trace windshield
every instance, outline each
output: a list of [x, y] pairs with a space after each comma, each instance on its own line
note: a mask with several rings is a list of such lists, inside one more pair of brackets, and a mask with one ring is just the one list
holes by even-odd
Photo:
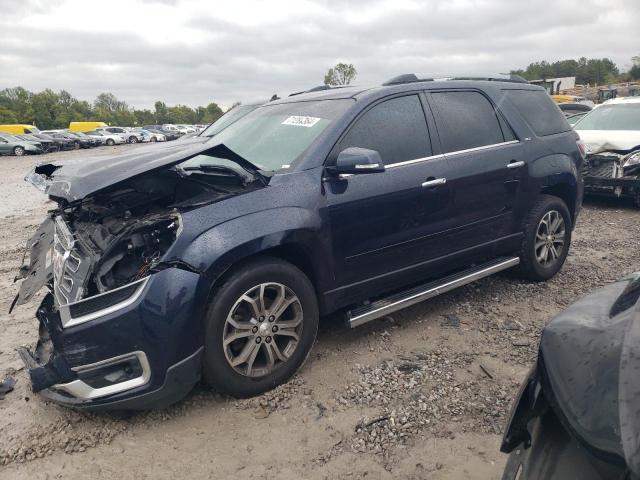
[[593, 110], [587, 115], [582, 118], [575, 126], [576, 130], [625, 130], [627, 131], [640, 130], [640, 103], [624, 104], [603, 105]]
[[352, 104], [350, 100], [323, 100], [325, 101], [300, 102], [271, 105], [265, 105], [255, 110], [223, 130], [209, 142], [215, 144], [223, 144], [237, 154], [261, 169], [270, 171], [290, 167], [321, 133]]
[[217, 134], [230, 125], [254, 110], [260, 106], [258, 105], [240, 105], [233, 108], [227, 112], [221, 117], [202, 132], [199, 136], [207, 137], [211, 137]]

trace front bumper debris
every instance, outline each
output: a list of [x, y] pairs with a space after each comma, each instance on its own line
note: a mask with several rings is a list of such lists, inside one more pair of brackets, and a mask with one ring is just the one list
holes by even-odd
[[63, 325], [59, 309], [55, 304], [53, 294], [46, 295], [36, 313], [40, 325], [38, 341], [34, 349], [20, 348], [19, 353], [29, 372], [33, 390], [49, 400], [69, 407], [97, 410], [161, 408], [182, 398], [200, 379], [203, 334], [201, 322], [194, 321], [201, 314], [196, 292], [200, 275], [180, 268], [167, 268], [148, 277], [142, 290], [136, 288], [134, 301], [118, 303], [115, 309], [108, 304], [80, 323]]

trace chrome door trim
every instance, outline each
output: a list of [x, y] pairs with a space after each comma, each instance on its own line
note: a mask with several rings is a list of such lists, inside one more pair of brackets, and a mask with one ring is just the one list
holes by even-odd
[[385, 165], [385, 168], [393, 168], [437, 159], [444, 158], [448, 156], [470, 153], [477, 151], [481, 151], [501, 146], [511, 145], [521, 143], [517, 140], [511, 140], [513, 141], [504, 142], [461, 150], [425, 157]]

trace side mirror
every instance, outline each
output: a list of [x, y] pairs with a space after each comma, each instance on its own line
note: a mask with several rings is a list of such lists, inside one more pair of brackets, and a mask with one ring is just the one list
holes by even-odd
[[377, 151], [356, 147], [349, 147], [338, 154], [335, 165], [328, 169], [335, 174], [358, 174], [379, 173], [385, 171], [385, 167], [380, 155]]

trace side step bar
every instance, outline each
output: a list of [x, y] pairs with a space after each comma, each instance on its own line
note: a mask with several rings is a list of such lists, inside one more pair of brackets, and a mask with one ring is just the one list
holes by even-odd
[[521, 260], [517, 257], [501, 257], [423, 285], [401, 292], [354, 309], [347, 313], [347, 320], [349, 327], [354, 328], [370, 321], [421, 302], [498, 272], [518, 265]]

